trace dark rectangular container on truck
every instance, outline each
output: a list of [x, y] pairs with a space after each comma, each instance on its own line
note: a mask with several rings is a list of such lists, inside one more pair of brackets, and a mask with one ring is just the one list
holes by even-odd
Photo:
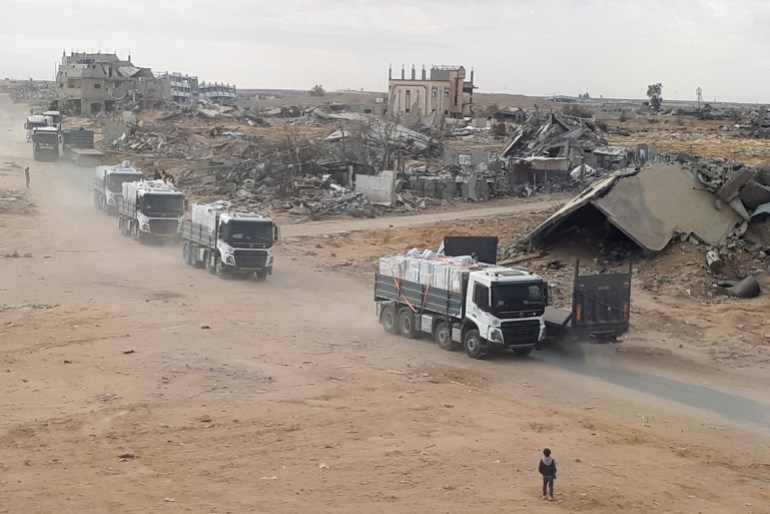
[[580, 265], [578, 260], [575, 269], [571, 310], [549, 307], [545, 311], [546, 332], [549, 339], [567, 342], [589, 341], [602, 342], [612, 341], [629, 330], [630, 326], [632, 264], [630, 261], [627, 273], [607, 273], [595, 275], [580, 275]]

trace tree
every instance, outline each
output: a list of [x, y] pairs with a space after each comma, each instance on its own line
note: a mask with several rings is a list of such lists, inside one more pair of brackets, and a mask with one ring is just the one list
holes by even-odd
[[659, 111], [663, 100], [662, 95], [662, 83], [649, 84], [647, 91], [647, 95], [655, 112]]
[[322, 85], [318, 84], [314, 86], [313, 87], [309, 92], [310, 96], [321, 97], [325, 95], [325, 91]]

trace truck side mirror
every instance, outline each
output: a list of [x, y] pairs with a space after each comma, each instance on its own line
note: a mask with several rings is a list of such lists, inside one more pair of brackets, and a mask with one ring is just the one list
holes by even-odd
[[278, 226], [274, 224], [273, 231], [274, 242], [278, 242], [280, 238], [280, 230]]
[[544, 293], [543, 291], [544, 297], [544, 301], [543, 305], [548, 307], [550, 300], [550, 284], [546, 283], [544, 285]]

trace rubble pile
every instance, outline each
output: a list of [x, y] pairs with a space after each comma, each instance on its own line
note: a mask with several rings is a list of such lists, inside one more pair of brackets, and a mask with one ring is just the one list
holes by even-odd
[[229, 199], [238, 207], [244, 207], [251, 211], [262, 212], [284, 211], [294, 215], [316, 217], [332, 215], [347, 215], [357, 217], [372, 217], [384, 211], [384, 207], [374, 205], [363, 195], [335, 183], [331, 175], [316, 176], [307, 174], [296, 176], [291, 167], [275, 166], [263, 159], [243, 161], [233, 165], [225, 165], [196, 169], [184, 174], [178, 179], [177, 184], [190, 194], [208, 197], [214, 195]]
[[[770, 172], [723, 161], [680, 156], [683, 166], [655, 165], [637, 172], [621, 172], [595, 181], [575, 199], [525, 235], [503, 247], [501, 251], [503, 260], [525, 259], [539, 248], [558, 254], [568, 248], [574, 254], [579, 247], [584, 255], [591, 255], [592, 265], [602, 271], [611, 270], [631, 258], [640, 259], [652, 270], [656, 261], [677, 253], [688, 254], [689, 261], [675, 265], [664, 273], [639, 273], [645, 288], [658, 292], [669, 286], [678, 287], [688, 295], [711, 296], [722, 294], [739, 296], [758, 293], [755, 277], [770, 270]], [[668, 195], [680, 199], [677, 205]]]
[[555, 113], [548, 113], [542, 116], [538, 113], [517, 126], [511, 140], [503, 151], [503, 157], [511, 157], [522, 158], [543, 156], [554, 157], [568, 157], [572, 154], [608, 145], [606, 140], [598, 134], [598, 130], [593, 120]]
[[21, 191], [13, 189], [0, 189], [0, 214], [28, 214], [33, 212], [35, 208], [35, 205], [27, 199], [25, 194]]

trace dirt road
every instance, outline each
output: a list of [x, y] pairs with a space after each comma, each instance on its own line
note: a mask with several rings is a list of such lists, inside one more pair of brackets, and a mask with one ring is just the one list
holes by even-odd
[[[315, 271], [278, 253], [275, 275], [265, 283], [221, 279], [184, 265], [179, 247], [143, 246], [119, 235], [116, 220], [98, 213], [90, 204], [90, 170], [30, 162], [31, 149], [23, 142], [23, 111], [0, 94], [0, 187], [21, 187], [23, 166], [32, 166], [32, 199], [39, 205], [35, 216], [0, 214], [0, 252], [33, 256], [0, 259], [0, 512], [221, 512], [596, 512], [770, 512], [770, 441], [767, 381], [741, 382], [669, 358], [606, 346], [588, 348], [576, 354], [545, 352], [532, 358], [504, 357], [489, 361], [472, 361], [460, 353], [443, 352], [427, 341], [409, 341], [385, 334], [375, 322], [370, 291], [355, 278]], [[543, 446], [552, 447], [559, 466], [556, 502], [543, 502], [536, 467]], [[334, 223], [334, 230], [358, 226]], [[379, 227], [395, 222], [374, 219]]]

